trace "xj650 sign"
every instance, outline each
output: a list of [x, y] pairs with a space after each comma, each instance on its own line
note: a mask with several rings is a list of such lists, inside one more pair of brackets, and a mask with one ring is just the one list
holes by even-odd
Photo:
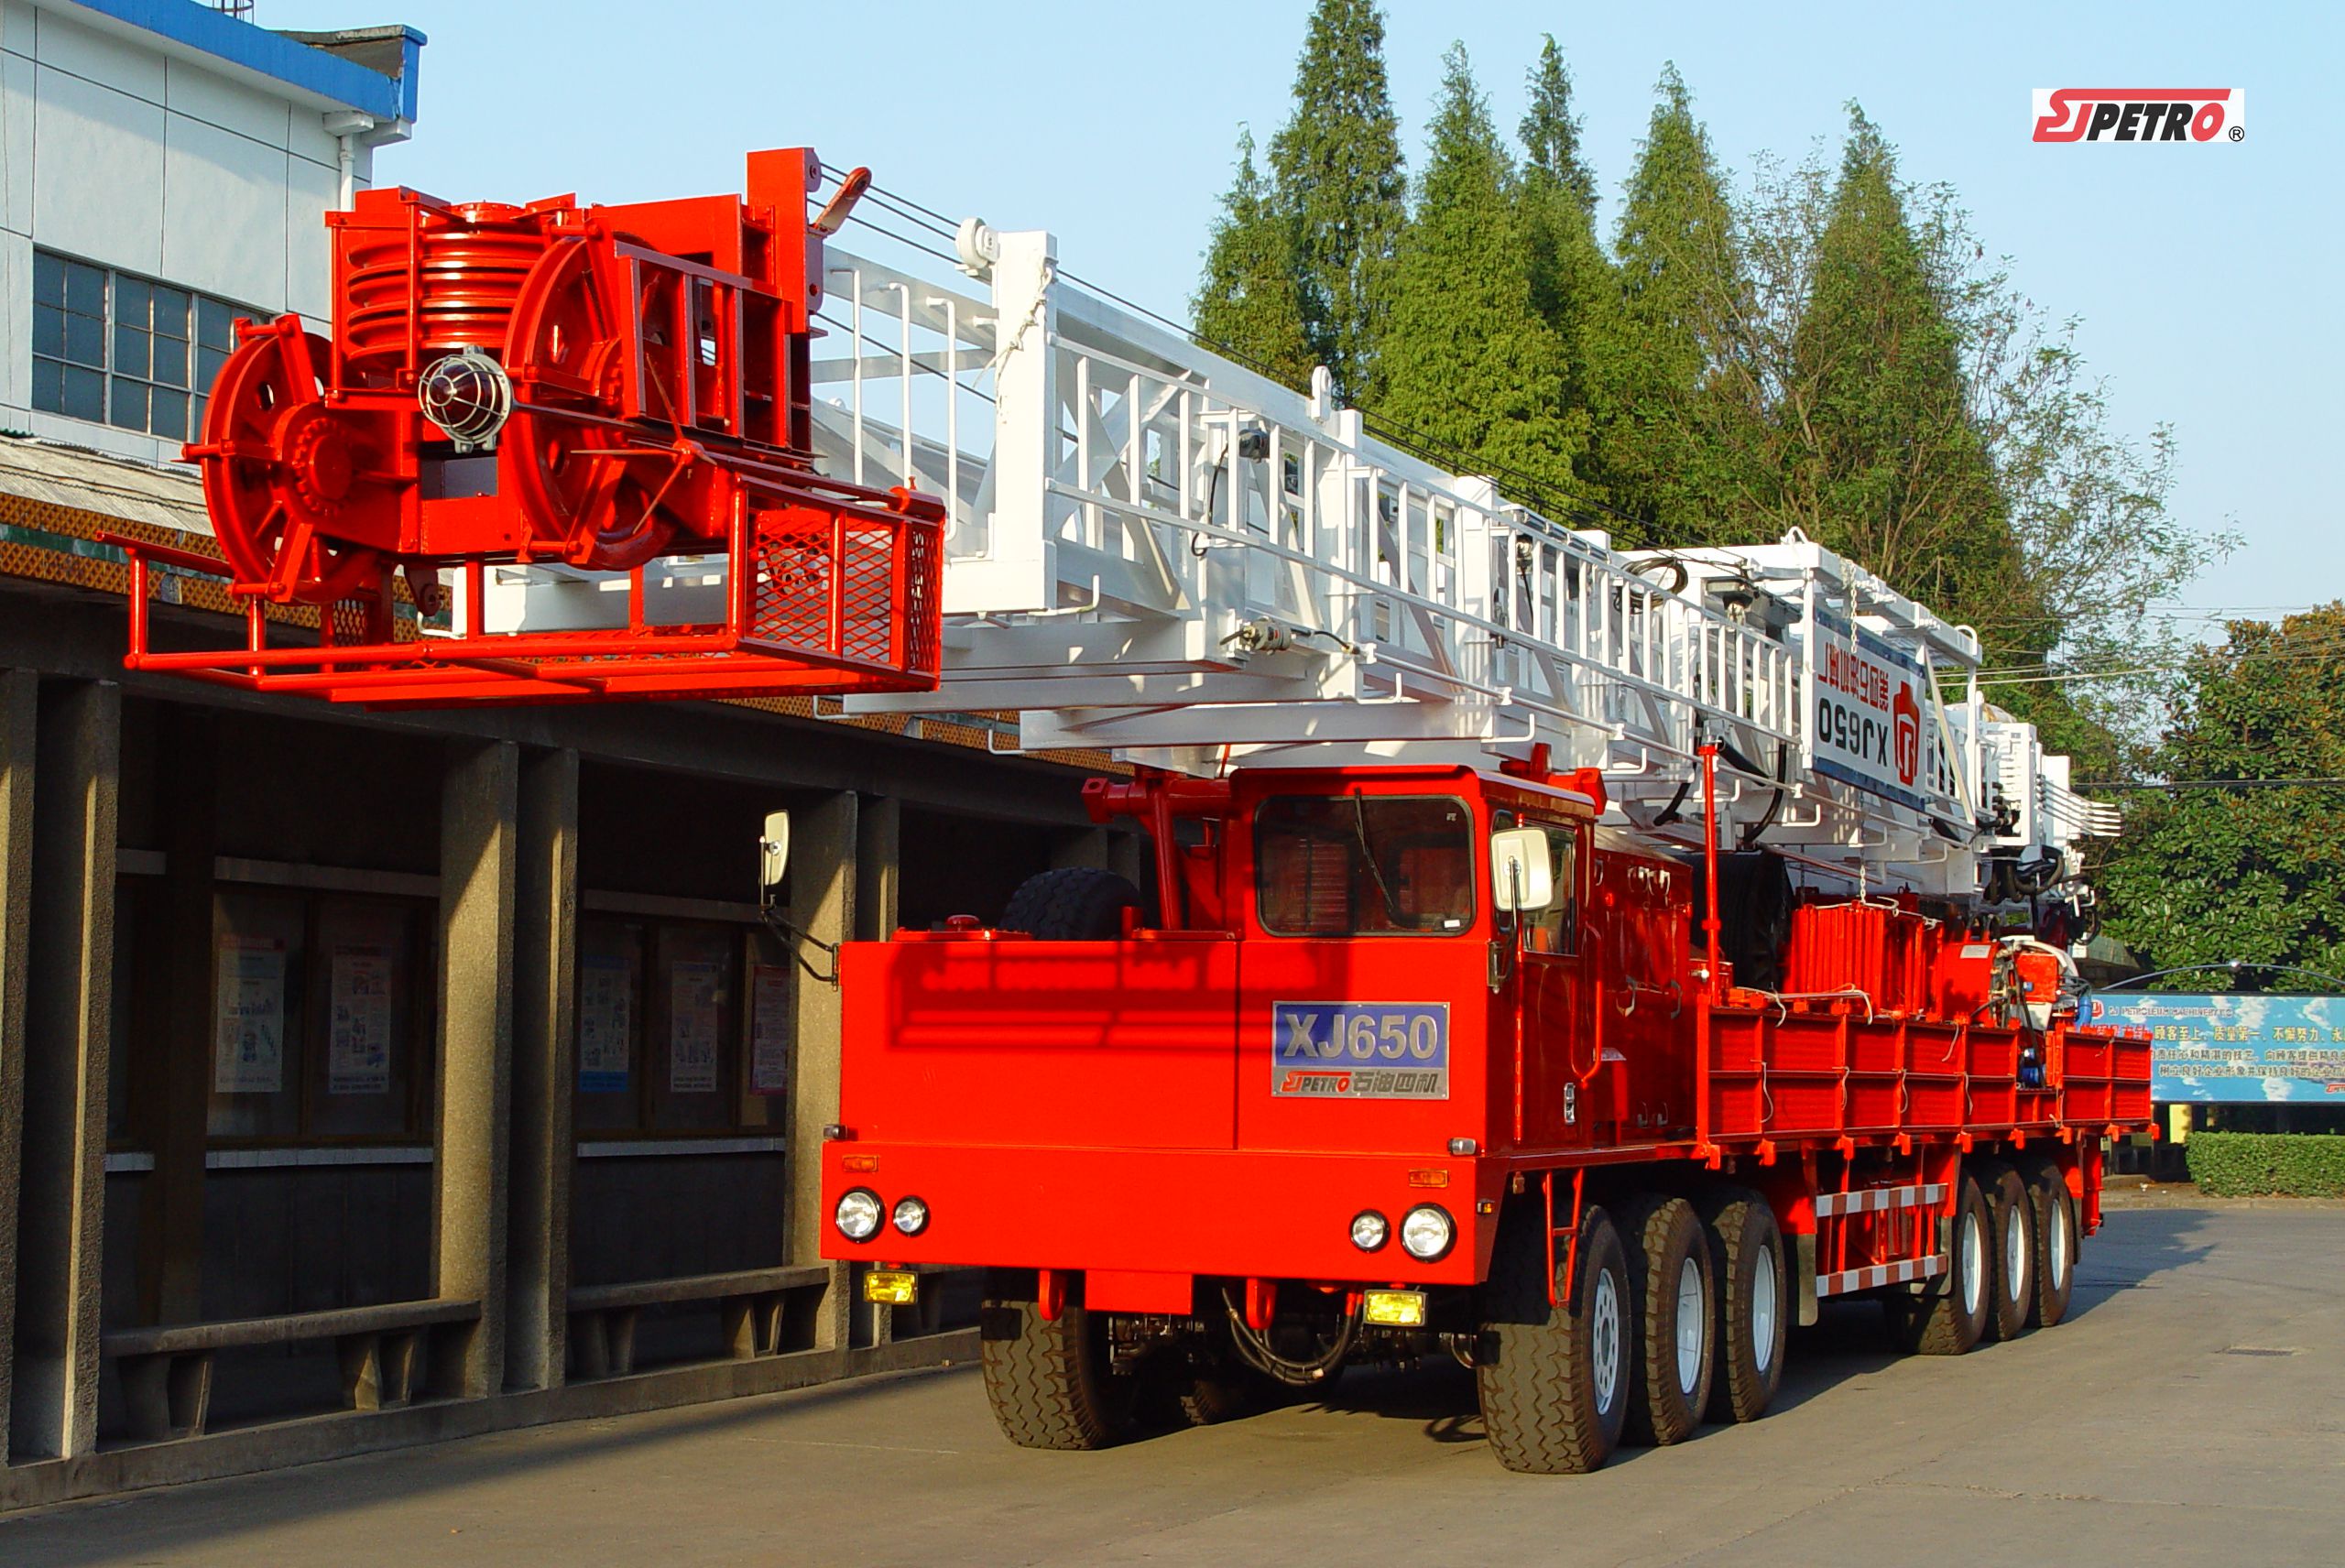
[[1820, 773], [1918, 810], [1927, 810], [1951, 799], [1955, 784], [1941, 742], [1929, 672], [1921, 661], [1864, 628], [1819, 607], [1810, 626], [1813, 698], [1807, 737], [1811, 766]]
[[1273, 1005], [1272, 1093], [1282, 1097], [1443, 1100], [1448, 1098], [1448, 1007], [1439, 1003], [1281, 1002]]

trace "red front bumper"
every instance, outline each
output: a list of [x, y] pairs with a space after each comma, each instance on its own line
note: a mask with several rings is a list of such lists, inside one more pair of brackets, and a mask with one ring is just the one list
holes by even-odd
[[[847, 1260], [1413, 1285], [1475, 1283], [1487, 1272], [1504, 1173], [1476, 1159], [1411, 1160], [1406, 1157], [1210, 1150], [1036, 1149], [846, 1141], [823, 1148], [823, 1257]], [[849, 1242], [829, 1221], [842, 1194], [858, 1186], [875, 1192], [887, 1212], [906, 1195], [923, 1199], [932, 1218], [921, 1235], [907, 1237], [887, 1224], [868, 1242]], [[1452, 1218], [1456, 1238], [1446, 1256], [1427, 1264], [1409, 1256], [1398, 1240], [1402, 1215], [1423, 1203], [1440, 1205]], [[1375, 1209], [1391, 1223], [1391, 1238], [1375, 1253], [1364, 1253], [1349, 1240], [1352, 1219], [1363, 1209]]]

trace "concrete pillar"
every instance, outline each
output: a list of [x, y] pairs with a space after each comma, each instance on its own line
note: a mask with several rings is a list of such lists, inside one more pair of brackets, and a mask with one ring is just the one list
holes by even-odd
[[[802, 976], [795, 990], [795, 1033], [790, 1125], [785, 1151], [788, 1189], [785, 1245], [791, 1263], [817, 1264], [828, 1218], [821, 1201], [820, 1155], [823, 1127], [838, 1120], [842, 994], [837, 986]], [[854, 792], [840, 792], [792, 812], [791, 859], [788, 876], [789, 918], [801, 931], [825, 942], [841, 942], [855, 934], [859, 800]], [[813, 1337], [818, 1347], [843, 1347], [849, 1342], [848, 1267], [836, 1265]], [[805, 955], [820, 968], [829, 969], [825, 955], [812, 950]]]
[[511, 1214], [508, 1231], [505, 1383], [511, 1389], [558, 1388], [565, 1378], [572, 1179], [575, 1151], [573, 1122], [577, 991], [579, 755], [573, 750], [530, 753], [520, 766], [515, 945], [514, 1051], [511, 1078]]
[[1059, 829], [1053, 833], [1051, 847], [1051, 866], [1053, 869], [1076, 867], [1110, 868], [1110, 835], [1105, 827]]
[[1155, 873], [1151, 844], [1145, 834], [1127, 830], [1110, 833], [1107, 846], [1107, 866], [1152, 898]]
[[900, 924], [900, 853], [902, 815], [900, 802], [892, 797], [869, 797], [860, 800], [856, 839], [855, 926], [856, 940], [885, 941], [891, 937]]
[[27, 961], [15, 1362], [10, 1420], [12, 1457], [75, 1456], [95, 1449], [97, 1421], [104, 1172], [110, 1034], [120, 733], [120, 688], [108, 682], [60, 682], [44, 690], [38, 706], [36, 743], [39, 774], [36, 794]]
[[163, 711], [158, 757], [168, 781], [164, 928], [169, 932], [167, 993], [175, 1002], [159, 1020], [161, 1083], [144, 1097], [144, 1139], [154, 1155], [155, 1167], [142, 1185], [137, 1268], [140, 1319], [152, 1323], [198, 1322], [202, 1312], [202, 1204], [214, 1014], [213, 902], [216, 846], [217, 725], [211, 711], [175, 705]]
[[27, 962], [33, 845], [38, 681], [32, 671], [0, 670], [0, 1462], [7, 1456], [16, 1318], [18, 1164], [22, 1131]]
[[514, 1020], [512, 975], [515, 950], [518, 753], [512, 742], [453, 745], [443, 783], [441, 867], [442, 956], [433, 1241], [437, 1296], [481, 1302], [479, 1325], [438, 1347], [430, 1373], [437, 1392], [474, 1398], [496, 1393], [503, 1385], [509, 1095]]

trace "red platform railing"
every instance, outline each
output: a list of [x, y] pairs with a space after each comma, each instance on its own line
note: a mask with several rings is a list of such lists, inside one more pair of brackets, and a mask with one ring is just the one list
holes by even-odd
[[[194, 648], [157, 645], [151, 610], [158, 566], [231, 581], [235, 572], [223, 558], [108, 533], [99, 538], [125, 552], [130, 564], [128, 669], [175, 674], [250, 691], [297, 693], [376, 707], [913, 691], [935, 686], [941, 660], [943, 522], [933, 516], [891, 515], [845, 507], [813, 517], [780, 512], [739, 516], [725, 564], [725, 616], [720, 622], [650, 624], [646, 579], [676, 570], [674, 561], [654, 561], [623, 574], [629, 614], [623, 626], [434, 635], [402, 622], [384, 637], [372, 604], [322, 605], [315, 641], [295, 641], [307, 632], [267, 617], [262, 596], [245, 595], [244, 636], [234, 643]], [[455, 606], [479, 625], [494, 565], [467, 562]]]

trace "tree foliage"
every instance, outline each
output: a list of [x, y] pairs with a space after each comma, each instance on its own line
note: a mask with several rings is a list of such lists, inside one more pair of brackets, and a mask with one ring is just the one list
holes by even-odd
[[2018, 587], [2019, 560], [1985, 441], [1974, 423], [1962, 365], [1963, 330], [1951, 312], [1950, 282], [1909, 220], [1892, 150], [1871, 122], [1853, 107], [1840, 169], [1809, 254], [1805, 298], [1784, 331], [1761, 349], [1779, 382], [1772, 419], [1776, 513], [1957, 621], [1976, 625]]
[[1299, 301], [1305, 332], [1320, 362], [1329, 367], [1338, 398], [1354, 406], [1376, 406], [1383, 389], [1378, 361], [1395, 251], [1406, 219], [1407, 181], [1383, 57], [1384, 22], [1375, 0], [1316, 0], [1298, 64], [1291, 117], [1272, 140], [1270, 153], [1277, 209], [1292, 227]]
[[[2130, 943], [2153, 969], [2203, 964], [2282, 964], [2345, 975], [2345, 792], [2331, 785], [2143, 791], [2131, 801], [2126, 829], [2099, 877], [2111, 931]], [[2168, 782], [2345, 777], [2345, 602], [2271, 622], [2232, 622], [2223, 647], [2200, 650], [2189, 662], [2150, 765]], [[2174, 975], [2161, 985], [2185, 990], [2226, 988], [2224, 971]], [[2254, 988], [2318, 989], [2318, 982], [2248, 973], [2241, 978]]]
[[[1587, 413], [1590, 356], [1613, 312], [1618, 286], [1595, 230], [1596, 178], [1580, 151], [1580, 122], [1572, 111], [1571, 78], [1554, 38], [1547, 36], [1527, 79], [1527, 110], [1518, 126], [1524, 155], [1517, 184], [1518, 228], [1528, 267], [1532, 307], [1553, 333], [1561, 357], [1561, 392], [1571, 443], [1584, 449], [1592, 417]], [[1601, 500], [1601, 491], [1585, 461], [1575, 462], [1575, 494]]]
[[1405, 184], [1373, 0], [1318, 0], [1267, 184], [1242, 151], [1197, 299], [1202, 336], [1232, 343], [1299, 386], [1312, 360], [1330, 365], [1339, 399], [1434, 436], [1449, 468], [1482, 467], [1534, 506], [1605, 506], [1621, 543], [1660, 547], [1772, 540], [1797, 526], [1981, 637], [1994, 697], [2098, 777], [2139, 765], [2160, 713], [2154, 678], [2121, 672], [2181, 659], [2177, 639], [2148, 635], [2144, 614], [2229, 545], [2168, 510], [2175, 451], [2165, 428], [2138, 441], [2112, 429], [2106, 394], [2076, 351], [2077, 321], [2052, 318], [2013, 288], [2007, 263], [1989, 259], [1952, 189], [1908, 182], [1884, 133], [1852, 105], [1845, 143], [1793, 165], [1764, 158], [1739, 195], [1720, 168], [1683, 78], [1665, 69], [1607, 255], [1594, 230], [1595, 194], [1561, 48], [1546, 38], [1529, 73], [1518, 167], [1454, 55], [1413, 214], [1403, 220]]
[[1445, 82], [1429, 133], [1430, 151], [1413, 217], [1400, 244], [1383, 352], [1387, 392], [1381, 413], [1393, 423], [1438, 445], [1448, 462], [1543, 490], [1569, 491], [1571, 460], [1584, 441], [1585, 415], [1565, 412], [1565, 356], [1558, 336], [1533, 305], [1532, 273], [1511, 160], [1475, 84], [1463, 47], [1454, 46], [1445, 58]]
[[1295, 390], [1306, 390], [1316, 358], [1304, 329], [1298, 292], [1293, 224], [1278, 210], [1269, 185], [1257, 169], [1251, 132], [1241, 129], [1236, 175], [1210, 235], [1203, 279], [1191, 303], [1196, 338], [1206, 344], [1232, 350]]
[[1729, 407], [1721, 402], [1720, 369], [1748, 296], [1734, 212], [1707, 137], [1692, 113], [1692, 95], [1673, 65], [1657, 84], [1658, 101], [1630, 180], [1616, 237], [1617, 290], [1602, 318], [1591, 323], [1586, 388], [1594, 428], [1589, 472], [1623, 516], [1624, 543], [1643, 545], [1717, 542], [1732, 533], [1725, 521], [1740, 487], [1718, 433]]
[[[1881, 132], [1852, 106], [1849, 134], [1837, 163], [1819, 153], [1793, 168], [1764, 161], [1736, 217], [1748, 285], [1712, 319], [1724, 319], [1709, 397], [1680, 400], [1691, 444], [1712, 454], [1710, 505], [1730, 538], [1774, 538], [1793, 527], [1857, 560], [1951, 621], [1978, 630], [1991, 669], [2026, 676], [2075, 670], [2142, 637], [2139, 621], [2153, 601], [2174, 592], [2230, 541], [2192, 529], [2165, 508], [2172, 480], [2172, 439], [2161, 428], [2143, 447], [2110, 430], [2105, 395], [2074, 347], [2075, 321], [2055, 321], [2014, 289], [2006, 264], [1990, 262], [1952, 189], [1904, 182]], [[1997, 699], [2108, 767], [2116, 761], [2113, 706], [2143, 700], [2140, 687], [2036, 681], [1999, 690]]]

